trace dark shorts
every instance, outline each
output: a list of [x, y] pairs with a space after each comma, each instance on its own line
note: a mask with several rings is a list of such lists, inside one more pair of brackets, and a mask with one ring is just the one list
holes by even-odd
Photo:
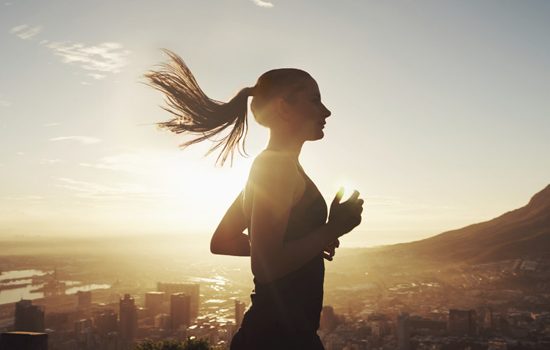
[[277, 329], [274, 329], [269, 332], [255, 332], [255, 329], [250, 329], [240, 328], [234, 336], [231, 342], [230, 350], [325, 350], [318, 335], [314, 332], [295, 332], [291, 333], [285, 332], [281, 332]]
[[[315, 283], [303, 278], [299, 282], [294, 280], [290, 281], [286, 280], [268, 285], [258, 285], [255, 281], [255, 293], [251, 295], [252, 304], [244, 314], [241, 326], [231, 341], [230, 350], [324, 350], [322, 343], [316, 332], [319, 327], [319, 323], [322, 301], [322, 285], [315, 288], [310, 288]], [[307, 283], [307, 287], [300, 284]]]

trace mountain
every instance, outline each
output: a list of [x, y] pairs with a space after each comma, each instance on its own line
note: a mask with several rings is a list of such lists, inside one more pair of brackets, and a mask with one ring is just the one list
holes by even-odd
[[413, 258], [417, 260], [427, 260], [454, 263], [479, 263], [518, 258], [535, 257], [550, 253], [550, 184], [547, 187], [533, 196], [527, 205], [518, 209], [511, 211], [491, 220], [450, 231], [419, 241], [394, 245], [381, 248], [376, 252], [403, 258]]

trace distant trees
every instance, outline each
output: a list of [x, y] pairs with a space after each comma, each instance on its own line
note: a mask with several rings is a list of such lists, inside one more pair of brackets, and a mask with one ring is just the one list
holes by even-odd
[[210, 350], [211, 348], [206, 340], [187, 339], [187, 340], [183, 342], [174, 340], [164, 340], [160, 341], [146, 340], [138, 344], [135, 350]]

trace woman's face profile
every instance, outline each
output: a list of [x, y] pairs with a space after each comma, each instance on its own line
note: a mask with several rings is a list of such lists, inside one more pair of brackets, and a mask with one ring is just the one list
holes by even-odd
[[313, 78], [308, 78], [303, 81], [303, 86], [288, 99], [288, 107], [289, 121], [292, 125], [293, 129], [305, 140], [317, 140], [323, 138], [324, 134], [323, 129], [327, 119], [332, 114], [321, 101], [321, 97], [318, 85]]

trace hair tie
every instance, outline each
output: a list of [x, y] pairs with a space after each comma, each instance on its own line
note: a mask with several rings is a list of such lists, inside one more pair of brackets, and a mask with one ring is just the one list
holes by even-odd
[[254, 89], [255, 91], [254, 87], [246, 87], [243, 89], [243, 93], [244, 92], [246, 96], [254, 96]]

